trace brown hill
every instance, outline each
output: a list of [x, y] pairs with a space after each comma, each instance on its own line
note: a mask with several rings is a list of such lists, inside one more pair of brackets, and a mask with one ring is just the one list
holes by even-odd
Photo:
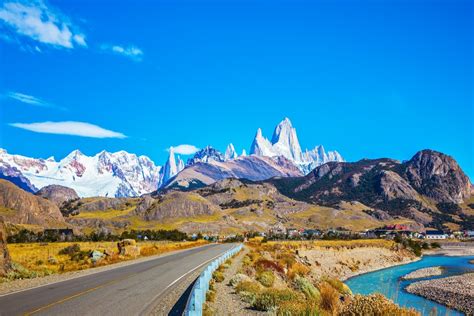
[[12, 183], [8, 181], [0, 179], [0, 220], [2, 220], [6, 223], [19, 224], [31, 224], [46, 227], [61, 225], [64, 225], [64, 219], [57, 205], [41, 197], [36, 196], [21, 189]]

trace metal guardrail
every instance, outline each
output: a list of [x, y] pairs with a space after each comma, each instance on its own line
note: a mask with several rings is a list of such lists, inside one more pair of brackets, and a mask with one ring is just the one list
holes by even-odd
[[226, 252], [221, 256], [210, 263], [200, 275], [194, 284], [187, 302], [185, 310], [183, 314], [186, 316], [202, 316], [203, 306], [206, 300], [206, 294], [209, 289], [209, 284], [213, 273], [220, 265], [240, 251], [243, 247], [243, 244], [239, 244], [239, 245], [231, 249]]

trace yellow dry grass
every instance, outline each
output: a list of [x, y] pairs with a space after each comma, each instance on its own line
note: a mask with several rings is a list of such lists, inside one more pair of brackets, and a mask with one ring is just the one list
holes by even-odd
[[133, 211], [136, 207], [130, 207], [130, 208], [123, 210], [119, 210], [111, 209], [107, 210], [91, 211], [83, 211], [73, 217], [75, 218], [96, 219], [94, 218], [101, 219], [112, 219], [116, 218], [120, 216], [126, 215]]
[[[13, 262], [17, 263], [31, 271], [48, 272], [44, 274], [57, 273], [87, 269], [99, 265], [105, 265], [121, 261], [133, 259], [129, 257], [118, 256], [117, 242], [61, 242], [57, 243], [28, 243], [8, 244], [8, 248]], [[140, 256], [147, 256], [160, 254], [172, 251], [190, 248], [206, 244], [206, 241], [200, 240], [198, 241], [180, 242], [158, 241], [139, 242], [137, 243], [140, 248]], [[94, 264], [88, 259], [76, 261], [71, 260], [70, 255], [60, 255], [59, 251], [74, 244], [79, 244], [81, 251], [90, 251], [97, 250], [103, 252], [106, 250], [112, 255]]]
[[397, 244], [394, 241], [381, 239], [359, 239], [357, 240], [325, 240], [303, 241], [269, 241], [268, 243], [260, 244], [263, 249], [284, 248], [294, 249], [303, 248], [310, 249], [319, 247], [339, 249], [337, 248], [346, 248], [369, 247], [377, 247], [391, 249]]

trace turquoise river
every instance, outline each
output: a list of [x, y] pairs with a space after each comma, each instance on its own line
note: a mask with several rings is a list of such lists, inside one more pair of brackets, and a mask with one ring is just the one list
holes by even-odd
[[[469, 260], [473, 260], [474, 256], [460, 256], [456, 257], [440, 256], [424, 256], [421, 260], [411, 263], [392, 267], [356, 276], [347, 280], [346, 283], [350, 287], [354, 294], [363, 294], [365, 295], [378, 292], [383, 294], [393, 300], [399, 305], [407, 307], [413, 307], [424, 315], [433, 315], [432, 311], [436, 310], [436, 315], [464, 315], [459, 312], [421, 297], [408, 293], [404, 290], [406, 286], [412, 282], [422, 280], [449, 276], [461, 274], [469, 271], [474, 272], [474, 265], [469, 263]], [[418, 269], [433, 266], [441, 266], [445, 268], [445, 273], [441, 276], [413, 280], [399, 280], [402, 276]]]

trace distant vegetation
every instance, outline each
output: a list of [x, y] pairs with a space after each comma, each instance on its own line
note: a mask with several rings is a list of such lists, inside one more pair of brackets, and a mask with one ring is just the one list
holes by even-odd
[[162, 240], [177, 241], [181, 241], [190, 239], [187, 234], [176, 230], [137, 230], [125, 231], [118, 235], [100, 232], [93, 232], [89, 234], [65, 236], [58, 231], [45, 231], [36, 233], [26, 229], [22, 229], [17, 233], [8, 237], [6, 242], [10, 243], [46, 242], [56, 242], [68, 240], [69, 241], [84, 242], [93, 241], [91, 242], [108, 241], [117, 241], [123, 239], [144, 239], [156, 241]]

